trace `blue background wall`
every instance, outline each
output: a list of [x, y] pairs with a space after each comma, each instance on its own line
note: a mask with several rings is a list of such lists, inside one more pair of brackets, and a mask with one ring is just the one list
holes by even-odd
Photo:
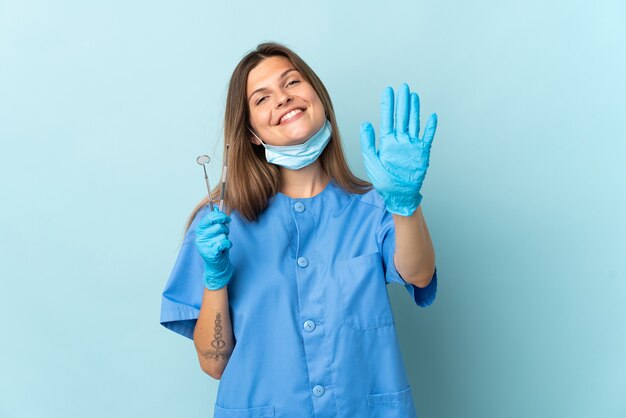
[[180, 245], [185, 219], [203, 194], [202, 175], [194, 157], [218, 150], [227, 80], [240, 57], [262, 40], [276, 40], [291, 46], [318, 72], [333, 97], [351, 166], [364, 177], [358, 142], [359, 124], [366, 119], [378, 124], [378, 100], [383, 87], [405, 81], [422, 96], [422, 120], [435, 111], [440, 121], [424, 190], [423, 208], [435, 244], [440, 278], [438, 300], [428, 309], [415, 308], [401, 287], [390, 287], [404, 354], [421, 418], [626, 417], [626, 210], [626, 140], [626, 4], [623, 0], [585, 1], [416, 1], [291, 3], [274, 1], [222, 4], [206, 1], [5, 1], [0, 2], [0, 182], [3, 200], [0, 221], [0, 308], [3, 336], [0, 346], [0, 417], [210, 417], [218, 383], [200, 370], [192, 342], [158, 325], [161, 292]]

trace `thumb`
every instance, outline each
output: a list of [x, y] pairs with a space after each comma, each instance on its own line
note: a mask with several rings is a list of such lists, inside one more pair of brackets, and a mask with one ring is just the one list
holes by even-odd
[[361, 124], [360, 131], [360, 139], [361, 151], [366, 159], [376, 158], [375, 137], [374, 130], [370, 122], [366, 122]]

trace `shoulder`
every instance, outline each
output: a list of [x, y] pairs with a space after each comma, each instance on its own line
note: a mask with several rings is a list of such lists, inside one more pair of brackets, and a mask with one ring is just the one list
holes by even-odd
[[379, 194], [375, 189], [372, 189], [367, 192], [363, 194], [352, 194], [353, 198], [357, 200], [358, 203], [363, 205], [372, 207], [372, 209], [377, 209], [385, 212], [385, 206], [384, 202]]
[[192, 222], [192, 226], [194, 226], [198, 224], [208, 213], [210, 213], [209, 207], [208, 205], [204, 205], [204, 206], [198, 209], [194, 216], [194, 218]]
[[378, 192], [374, 189], [372, 189], [363, 194], [353, 193], [348, 193], [349, 199], [341, 210], [348, 214], [350, 221], [365, 224], [369, 224], [369, 222], [373, 222], [377, 224], [381, 224], [386, 222], [389, 216], [384, 203]]
[[349, 207], [353, 210], [356, 208], [360, 209], [377, 210], [375, 209], [385, 210], [385, 204], [377, 191], [373, 187], [364, 193], [359, 193], [347, 190], [342, 187], [333, 180], [329, 184], [330, 195], [333, 196], [335, 202], [343, 208]]

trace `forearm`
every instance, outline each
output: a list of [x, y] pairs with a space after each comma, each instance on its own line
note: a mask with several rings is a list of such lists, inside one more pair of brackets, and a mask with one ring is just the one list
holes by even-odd
[[427, 226], [421, 210], [421, 206], [418, 206], [414, 213], [410, 216], [393, 215], [396, 235], [396, 250], [394, 258], [395, 265], [398, 272], [404, 280], [419, 287], [425, 287], [429, 284], [434, 272], [435, 266], [435, 257], [434, 250]]
[[194, 342], [202, 370], [216, 379], [220, 379], [232, 352], [234, 347], [234, 342], [229, 307], [227, 287], [222, 288], [214, 291], [206, 289], [204, 291], [203, 300], [199, 316], [195, 327], [194, 336]]

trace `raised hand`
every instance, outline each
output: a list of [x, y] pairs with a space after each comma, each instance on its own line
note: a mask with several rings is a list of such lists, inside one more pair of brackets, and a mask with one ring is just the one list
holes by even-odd
[[394, 122], [394, 91], [390, 86], [384, 90], [381, 101], [381, 124], [379, 150], [376, 150], [374, 130], [370, 122], [363, 123], [360, 130], [361, 148], [368, 176], [374, 187], [382, 197], [389, 212], [405, 216], [411, 216], [422, 200], [420, 190], [429, 166], [430, 151], [437, 124], [437, 117], [434, 113], [429, 117], [422, 138], [419, 138], [420, 127], [419, 114], [419, 96], [415, 93], [410, 93], [408, 85], [404, 83], [399, 90]]

